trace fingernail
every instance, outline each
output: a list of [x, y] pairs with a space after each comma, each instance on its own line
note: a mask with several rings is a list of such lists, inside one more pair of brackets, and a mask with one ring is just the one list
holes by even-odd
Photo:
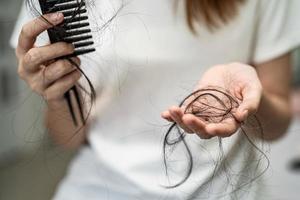
[[68, 45], [70, 49], [70, 53], [73, 53], [75, 51], [75, 47], [74, 44], [70, 43]]
[[57, 21], [61, 19], [63, 15], [62, 13], [58, 12], [59, 13], [54, 13], [51, 15], [51, 19], [55, 21]]

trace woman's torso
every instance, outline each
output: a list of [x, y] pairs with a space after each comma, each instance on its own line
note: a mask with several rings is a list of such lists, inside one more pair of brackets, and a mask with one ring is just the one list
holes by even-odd
[[[98, 46], [97, 53], [92, 57], [98, 64], [92, 68], [93, 77], [101, 80], [98, 84], [103, 91], [113, 91], [109, 102], [94, 122], [88, 136], [92, 151], [95, 158], [96, 171], [100, 170], [98, 174], [92, 173], [83, 178], [89, 183], [97, 186], [108, 193], [117, 193], [127, 195], [133, 199], [189, 199], [195, 197], [199, 198], [220, 199], [220, 195], [225, 195], [224, 199], [237, 195], [238, 200], [243, 192], [235, 194], [226, 194], [256, 176], [254, 170], [255, 166], [250, 167], [249, 159], [255, 159], [256, 154], [247, 140], [239, 133], [232, 137], [223, 141], [224, 154], [222, 159], [229, 163], [230, 170], [221, 166], [214, 171], [215, 163], [220, 154], [219, 142], [217, 138], [205, 142], [196, 136], [190, 135], [186, 137], [194, 158], [195, 164], [190, 178], [180, 187], [173, 189], [166, 189], [162, 186], [175, 183], [184, 177], [187, 167], [186, 151], [180, 144], [169, 157], [170, 171], [169, 178], [165, 174], [162, 154], [163, 138], [169, 124], [160, 117], [160, 113], [171, 105], [176, 105], [195, 88], [197, 82], [203, 73], [209, 66], [236, 61], [247, 63], [251, 62], [254, 47], [258, 1], [252, 0], [243, 5], [239, 16], [226, 26], [212, 33], [207, 30], [204, 26], [200, 26], [196, 35], [192, 34], [186, 25], [183, 0], [178, 0], [178, 7], [174, 6], [176, 1], [168, 0], [134, 0], [125, 2], [124, 6], [110, 25], [95, 35]], [[120, 1], [104, 1], [99, 1], [93, 12], [102, 13], [102, 9], [108, 8], [110, 14], [116, 11]], [[211, 178], [213, 174], [217, 174], [213, 182], [205, 183]], [[245, 170], [247, 165], [250, 172]]]

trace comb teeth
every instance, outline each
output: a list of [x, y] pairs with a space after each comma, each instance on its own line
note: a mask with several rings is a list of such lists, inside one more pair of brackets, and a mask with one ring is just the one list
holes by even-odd
[[93, 37], [90, 35], [86, 35], [84, 36], [80, 36], [74, 37], [66, 38], [62, 41], [69, 43], [73, 43], [78, 42], [85, 40], [90, 39]]
[[95, 48], [90, 47], [95, 43], [92, 40], [91, 29], [87, 28], [90, 24], [87, 21], [88, 19], [85, 1], [83, 0], [39, 0], [42, 10], [43, 14], [48, 13], [58, 12], [62, 12], [64, 16], [64, 20], [62, 24], [58, 25], [62, 28], [56, 29], [51, 29], [48, 31], [50, 39], [52, 43], [62, 41], [73, 44], [75, 48], [74, 53], [66, 57], [73, 56], [77, 56], [89, 53], [95, 51]]
[[87, 49], [82, 49], [76, 50], [72, 55], [71, 53], [70, 57], [74, 57], [77, 56], [82, 55], [96, 51], [95, 50], [95, 48], [91, 48]]
[[92, 41], [89, 41], [85, 42], [80, 42], [74, 43], [75, 50], [77, 48], [85, 47], [86, 46], [90, 46], [94, 44], [94, 42]]
[[85, 4], [82, 0], [81, 2], [69, 3], [56, 5], [50, 9], [48, 10], [51, 12], [55, 12], [67, 10], [74, 9], [78, 8], [77, 9], [82, 7], [86, 5]]
[[84, 23], [69, 24], [66, 25], [66, 24], [63, 25], [65, 30], [68, 30], [66, 31], [70, 30], [82, 28], [86, 27], [90, 25], [88, 22], [82, 22]]
[[65, 37], [68, 37], [75, 36], [87, 33], [90, 33], [92, 31], [89, 29], [80, 29], [82, 30], [78, 30], [70, 31], [65, 33]]
[[76, 10], [76, 12], [73, 11], [75, 10], [71, 10], [62, 12], [65, 18], [66, 17], [72, 17], [82, 14], [86, 13], [88, 11], [85, 9], [79, 9], [81, 10]]
[[58, 4], [70, 2], [75, 1], [73, 0], [48, 0], [45, 2], [49, 3]]
[[64, 23], [67, 24], [77, 22], [81, 22], [88, 19], [88, 17], [86, 16], [79, 16], [77, 17], [65, 18]]

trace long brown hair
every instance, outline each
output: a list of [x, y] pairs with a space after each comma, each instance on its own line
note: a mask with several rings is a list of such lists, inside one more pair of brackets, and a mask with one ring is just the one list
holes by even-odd
[[246, 0], [186, 0], [187, 23], [192, 31], [195, 32], [195, 22], [201, 22], [205, 24], [210, 30], [217, 28], [221, 25], [227, 23], [237, 15], [238, 9], [239, 4], [243, 3]]

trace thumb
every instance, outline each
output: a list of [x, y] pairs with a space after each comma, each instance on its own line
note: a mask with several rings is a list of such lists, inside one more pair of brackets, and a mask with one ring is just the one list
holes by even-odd
[[262, 88], [260, 87], [248, 86], [243, 89], [242, 94], [243, 99], [237, 110], [236, 114], [237, 120], [239, 120], [241, 122], [245, 121], [248, 117], [256, 113], [258, 109], [261, 100], [262, 92]]

